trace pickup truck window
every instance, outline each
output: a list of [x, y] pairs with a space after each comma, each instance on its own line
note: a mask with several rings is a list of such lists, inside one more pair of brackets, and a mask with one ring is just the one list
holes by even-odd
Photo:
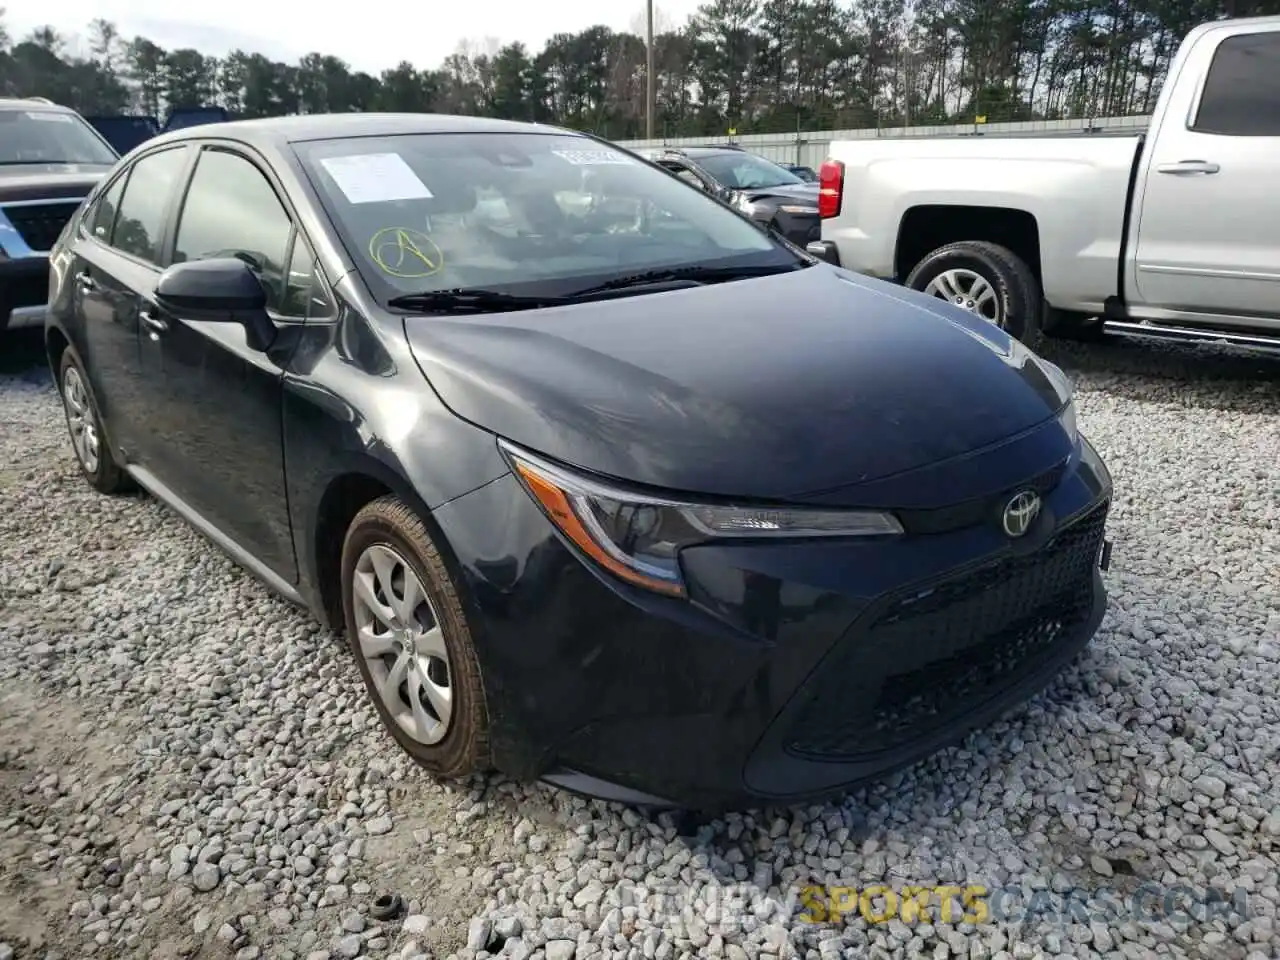
[[1238, 35], [1224, 39], [1217, 48], [1208, 73], [1196, 117], [1191, 129], [1201, 133], [1231, 136], [1280, 136], [1280, 33], [1265, 32]]

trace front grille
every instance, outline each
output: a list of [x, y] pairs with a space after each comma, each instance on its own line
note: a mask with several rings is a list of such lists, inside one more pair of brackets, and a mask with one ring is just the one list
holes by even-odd
[[60, 233], [80, 204], [78, 200], [14, 206], [0, 208], [27, 245], [35, 252], [49, 252]]
[[993, 496], [978, 498], [939, 508], [900, 509], [895, 511], [907, 534], [937, 534], [980, 524], [989, 520], [999, 526], [1001, 511], [1015, 493], [1025, 489], [1033, 490], [1043, 498], [1048, 496], [1062, 480], [1069, 464], [1069, 456], [1029, 481], [1003, 491]]
[[1088, 621], [1093, 605], [1093, 577], [1103, 539], [1108, 505], [1104, 503], [1060, 532], [1035, 553], [1010, 557], [893, 599], [878, 609], [865, 626], [856, 625], [823, 665], [786, 741], [790, 751], [823, 759], [853, 759], [897, 748], [935, 732], [1012, 686], [1046, 662], [1060, 643], [1074, 635]]

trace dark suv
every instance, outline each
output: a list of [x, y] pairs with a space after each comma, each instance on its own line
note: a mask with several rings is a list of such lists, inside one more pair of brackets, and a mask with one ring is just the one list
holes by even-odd
[[822, 237], [817, 206], [819, 189], [817, 183], [807, 182], [781, 165], [732, 145], [652, 149], [641, 154], [692, 184], [716, 196], [763, 225], [772, 227], [788, 240], [801, 247]]
[[39, 326], [43, 321], [48, 293], [48, 255], [60, 233], [89, 191], [119, 158], [114, 149], [76, 112], [41, 98], [0, 99], [0, 331], [18, 326]]

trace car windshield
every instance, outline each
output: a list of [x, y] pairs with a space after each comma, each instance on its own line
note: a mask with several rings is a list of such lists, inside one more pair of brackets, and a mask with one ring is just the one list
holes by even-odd
[[523, 295], [565, 295], [610, 280], [658, 270], [693, 268], [787, 269], [803, 261], [761, 229], [702, 192], [686, 186], [655, 167], [606, 144], [565, 133], [502, 133], [418, 134], [308, 142], [294, 145], [343, 241], [376, 295], [385, 301], [402, 294], [479, 288]]
[[800, 184], [805, 182], [788, 170], [764, 158], [747, 153], [728, 152], [694, 158], [696, 163], [702, 167], [720, 183], [733, 189], [756, 189], [784, 185]]
[[81, 118], [70, 112], [36, 109], [24, 110], [0, 109], [0, 164], [7, 165], [53, 163], [69, 164], [113, 165], [118, 158]]

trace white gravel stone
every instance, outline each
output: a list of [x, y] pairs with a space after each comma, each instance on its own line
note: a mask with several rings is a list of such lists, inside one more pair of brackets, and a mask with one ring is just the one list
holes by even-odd
[[393, 826], [391, 817], [387, 815], [383, 815], [370, 820], [366, 825], [366, 831], [372, 836], [380, 836], [390, 832]]
[[[1080, 425], [1106, 458], [1116, 480], [1108, 615], [1090, 648], [1032, 702], [906, 770], [829, 803], [746, 811], [687, 824], [496, 777], [467, 784], [433, 783], [381, 731], [344, 644], [258, 585], [165, 508], [145, 496], [101, 497], [79, 479], [36, 337], [25, 367], [0, 345], [0, 766], [6, 771], [0, 812], [0, 889], [39, 889], [50, 941], [36, 953], [14, 937], [31, 905], [0, 897], [0, 956], [159, 956], [176, 943], [229, 956], [320, 959], [379, 951], [412, 955], [600, 960], [819, 960], [840, 955], [988, 960], [1169, 956], [1238, 960], [1280, 956], [1275, 860], [1280, 838], [1280, 365], [1218, 351], [1121, 345], [1046, 347], [1078, 383]], [[993, 920], [985, 924], [868, 924], [854, 913], [842, 927], [801, 924], [794, 915], [801, 885], [955, 884], [1054, 892], [1132, 889], [1138, 882], [1245, 891], [1253, 919], [1226, 910], [1211, 919]], [[376, 923], [367, 916], [373, 898], [393, 891], [405, 899], [405, 919]]]
[[220, 870], [216, 865], [206, 862], [197, 864], [192, 872], [192, 879], [196, 889], [203, 892], [211, 891], [218, 885], [220, 878]]
[[430, 918], [424, 915], [419, 914], [407, 916], [403, 922], [402, 928], [405, 933], [412, 935], [419, 935], [424, 934], [430, 929]]

